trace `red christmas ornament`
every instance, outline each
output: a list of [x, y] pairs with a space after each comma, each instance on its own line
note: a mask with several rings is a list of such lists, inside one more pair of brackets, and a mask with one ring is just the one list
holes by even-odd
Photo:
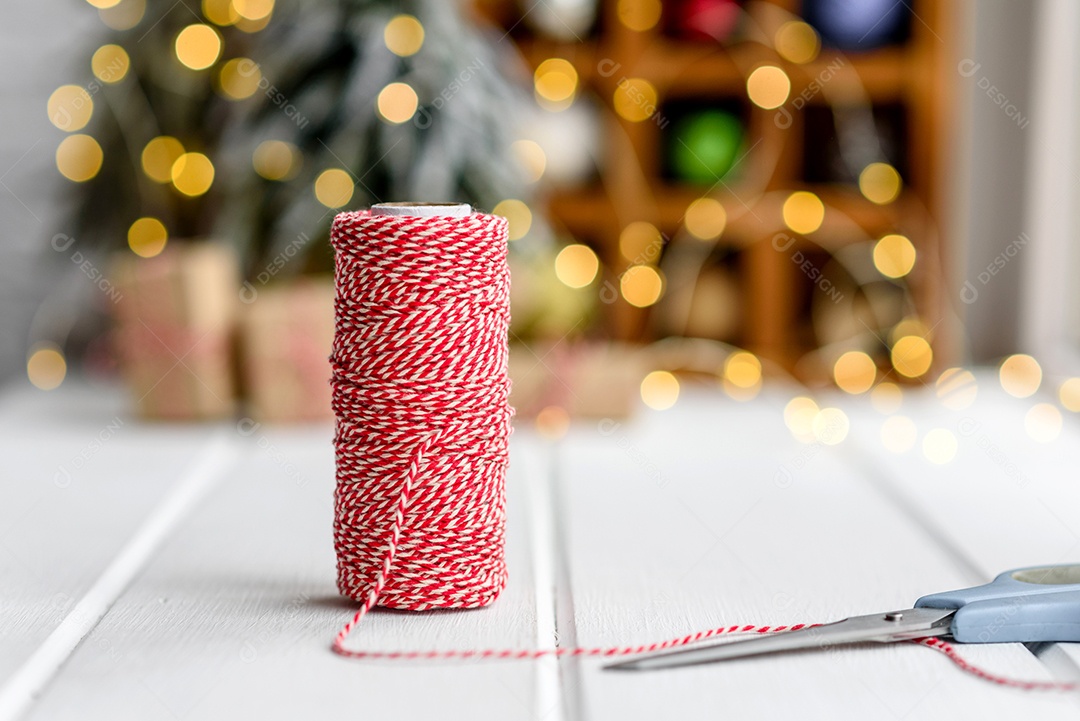
[[680, 33], [691, 39], [707, 42], [724, 42], [729, 38], [736, 26], [742, 9], [737, 0], [686, 0], [679, 6], [678, 17], [678, 28]]

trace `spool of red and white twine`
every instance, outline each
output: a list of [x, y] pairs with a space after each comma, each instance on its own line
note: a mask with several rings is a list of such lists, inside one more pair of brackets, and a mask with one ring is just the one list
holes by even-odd
[[383, 204], [366, 211], [338, 214], [330, 238], [335, 251], [336, 325], [332, 359], [337, 481], [334, 530], [340, 593], [362, 603], [356, 622], [374, 605], [400, 609], [473, 608], [489, 605], [504, 587], [505, 478], [512, 411], [508, 402], [509, 272], [507, 262], [507, 220], [456, 204]]
[[[504, 586], [505, 479], [512, 412], [508, 402], [509, 272], [507, 262], [507, 220], [457, 204], [386, 203], [365, 211], [338, 214], [330, 236], [335, 253], [336, 327], [332, 358], [337, 478], [334, 533], [340, 592], [362, 605], [334, 639], [333, 650], [346, 657], [389, 659], [482, 658], [535, 658], [543, 656], [623, 656], [683, 646], [724, 635], [795, 630], [806, 626], [727, 625], [664, 641], [634, 646], [591, 648], [362, 651], [344, 646], [351, 632], [374, 606], [417, 611], [439, 608], [480, 608], [494, 601]], [[996, 684], [1028, 690], [1076, 690], [1077, 684], [1013, 679], [991, 673], [964, 660], [952, 645], [938, 638], [916, 639], [917, 643], [942, 652], [962, 670]]]

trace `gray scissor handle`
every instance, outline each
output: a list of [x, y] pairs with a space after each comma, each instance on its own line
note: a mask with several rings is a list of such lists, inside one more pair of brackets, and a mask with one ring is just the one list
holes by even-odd
[[1080, 564], [1023, 568], [1004, 572], [986, 585], [924, 596], [915, 603], [915, 608], [957, 608], [950, 627], [951, 635], [961, 643], [1035, 642], [1080, 642]]

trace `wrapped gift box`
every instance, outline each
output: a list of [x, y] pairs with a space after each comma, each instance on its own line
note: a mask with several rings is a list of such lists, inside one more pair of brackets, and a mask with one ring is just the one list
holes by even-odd
[[116, 256], [111, 263], [111, 276], [123, 297], [114, 308], [114, 346], [124, 375], [135, 398], [139, 413], [145, 417], [178, 420], [216, 418], [231, 415], [235, 410], [236, 398], [231, 349], [232, 335], [239, 299], [238, 264], [234, 253], [225, 246], [211, 242], [171, 243], [159, 256], [144, 259], [127, 252]]
[[242, 309], [240, 323], [244, 391], [248, 401], [248, 411], [256, 420], [273, 422], [318, 421], [332, 419], [329, 358], [334, 334], [334, 288], [332, 279], [304, 278], [262, 287]]

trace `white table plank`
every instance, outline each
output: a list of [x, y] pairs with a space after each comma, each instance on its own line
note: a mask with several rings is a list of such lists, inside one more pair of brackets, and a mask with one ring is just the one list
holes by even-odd
[[[87, 719], [135, 716], [145, 719], [248, 717], [272, 718], [323, 717], [345, 714], [410, 718], [524, 718], [534, 716], [536, 662], [400, 662], [344, 660], [329, 651], [330, 640], [356, 607], [336, 594], [331, 532], [333, 460], [329, 426], [304, 432], [259, 430], [250, 436], [243, 469], [186, 523], [75, 655], [34, 710], [31, 718], [79, 717]], [[412, 613], [375, 611], [354, 634], [352, 645], [384, 649], [534, 647], [537, 623], [524, 496], [525, 470], [536, 470], [536, 459], [525, 460], [516, 449], [511, 480], [509, 559], [514, 576], [510, 587], [493, 607], [481, 611]]]
[[1028, 437], [1024, 429], [1024, 413], [1043, 398], [1017, 399], [1005, 395], [990, 374], [979, 376], [980, 391], [974, 405], [962, 410], [947, 410], [932, 392], [908, 393], [901, 413], [914, 418], [921, 438], [935, 427], [948, 430], [959, 440], [956, 459], [940, 466], [925, 460], [919, 445], [898, 457], [883, 450], [878, 436], [884, 416], [863, 412], [853, 424], [853, 435], [860, 446], [891, 459], [882, 466], [885, 481], [927, 517], [933, 519], [950, 541], [986, 576], [1017, 566], [1060, 562], [1080, 558], [1080, 488], [1070, 473], [1080, 459], [1080, 437], [1075, 418], [1067, 418], [1062, 436], [1051, 443], [1039, 443]]
[[206, 444], [213, 430], [205, 426], [144, 426], [132, 420], [115, 388], [71, 383], [49, 394], [27, 388], [9, 388], [0, 399], [0, 429], [5, 461], [0, 472], [0, 657], [0, 680], [8, 678], [26, 661], [62, 621], [122, 547], [143, 518], [166, 493], [188, 465], [192, 451]]
[[[1070, 484], [1031, 481], [1022, 488], [1035, 498], [1002, 495], [1003, 502], [979, 499], [976, 511], [950, 512], [1002, 461], [975, 444], [991, 467], [963, 450], [951, 466], [933, 467], [914, 452], [896, 459], [877, 449], [876, 432], [882, 417], [845, 398], [854, 425], [850, 440], [838, 449], [795, 443], [781, 424], [781, 395], [743, 404], [701, 395], [606, 434], [581, 426], [558, 449], [558, 498], [553, 512], [536, 485], [547, 473], [545, 458], [525, 432], [517, 434], [511, 484], [511, 587], [495, 606], [485, 611], [423, 614], [375, 613], [353, 640], [374, 649], [550, 646], [556, 623], [561, 644], [611, 645], [661, 639], [713, 625], [827, 620], [854, 613], [904, 606], [923, 593], [975, 583], [1002, 567], [1042, 562], [1035, 554], [1069, 548], [1076, 507]], [[339, 659], [327, 644], [353, 607], [335, 596], [330, 532], [332, 457], [326, 428], [287, 432], [261, 429], [247, 439], [245, 464], [180, 529], [73, 657], [32, 713], [33, 718], [117, 716], [211, 718], [240, 712], [273, 718], [347, 711], [449, 717], [637, 718], [730, 711], [748, 718], [904, 716], [922, 718], [1025, 713], [1052, 719], [1075, 714], [1074, 699], [1004, 690], [967, 676], [932, 651], [907, 645], [764, 658], [722, 666], [640, 675], [600, 673], [598, 661], [382, 663]], [[127, 424], [91, 457], [79, 478], [93, 479], [84, 495], [34, 497], [50, 481], [58, 458], [74, 458], [115, 408], [91, 393], [80, 402], [55, 396], [0, 401], [0, 428], [17, 449], [20, 482], [5, 483], [1, 515], [20, 561], [0, 566], [23, 611], [0, 617], [0, 630], [22, 645], [0, 657], [15, 666], [60, 620], [37, 612], [54, 587], [77, 599], [179, 476], [194, 449], [205, 444], [209, 430]], [[1010, 416], [990, 406], [977, 411], [988, 438], [1010, 438], [1004, 452], [1044, 479], [1077, 454], [1074, 439], [1026, 450]], [[1051, 678], [1047, 667], [1018, 645], [961, 648], [965, 657], [999, 673], [1026, 678]], [[922, 429], [955, 421], [934, 406], [907, 401]], [[56, 517], [86, 543], [80, 545], [45, 525]], [[1000, 543], [1002, 520], [1024, 540]], [[17, 511], [37, 520], [28, 528], [12, 521]], [[1039, 507], [1063, 518], [1057, 532]], [[38, 587], [31, 576], [48, 567]]]
[[[1080, 420], [1066, 411], [1061, 436], [1047, 444], [1031, 439], [1025, 431], [1024, 416], [1034, 404], [1054, 400], [1042, 394], [1024, 400], [1005, 395], [994, 373], [984, 371], [977, 376], [979, 392], [972, 406], [959, 410], [948, 410], [932, 392], [910, 393], [900, 412], [917, 420], [921, 438], [933, 428], [947, 428], [959, 441], [955, 460], [939, 466], [925, 460], [918, 445], [887, 465], [881, 479], [917, 513], [934, 521], [948, 541], [978, 572], [983, 583], [1002, 571], [1023, 566], [1080, 562], [1080, 486], [1075, 481], [1075, 470], [1080, 464]], [[1062, 680], [1073, 682], [1080, 679], [1080, 649], [1077, 644], [1063, 644], [1050, 654], [1048, 664]], [[880, 448], [880, 427], [885, 417], [864, 411], [855, 427], [856, 442], [865, 449]]]
[[[700, 391], [665, 413], [650, 413], [606, 436], [592, 428], [581, 428], [563, 443], [558, 471], [569, 583], [572, 615], [560, 619], [560, 630], [573, 628], [576, 644], [607, 646], [661, 640], [695, 630], [738, 623], [773, 624], [831, 620], [853, 614], [907, 607], [921, 594], [974, 583], [963, 563], [940, 548], [934, 537], [886, 500], [839, 451], [825, 446], [796, 444], [783, 426], [780, 396], [741, 405]], [[602, 672], [598, 660], [570, 662], [577, 679], [567, 690], [581, 717], [628, 718], [703, 716], [720, 709], [736, 718], [855, 718], [878, 717], [947, 718], [1022, 714], [1048, 718], [1074, 717], [1075, 710], [1066, 698], [1001, 689], [962, 673], [939, 654], [911, 644], [782, 655], [719, 665], [640, 674]], [[964, 650], [966, 656], [1001, 674], [1050, 680], [1048, 670], [1019, 644]], [[774, 482], [781, 464], [793, 470], [790, 484]]]

